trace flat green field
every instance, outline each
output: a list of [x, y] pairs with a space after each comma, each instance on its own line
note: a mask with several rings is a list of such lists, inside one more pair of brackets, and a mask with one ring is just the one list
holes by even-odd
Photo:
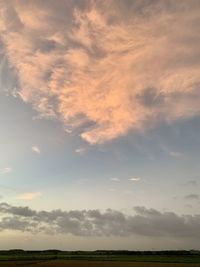
[[72, 252], [68, 251], [48, 250], [44, 251], [35, 251], [13, 250], [8, 251], [0, 251], [0, 267], [24, 266], [49, 267], [102, 267], [100, 266], [110, 267], [114, 266], [119, 267], [162, 267], [200, 267], [200, 251], [165, 251], [149, 252], [119, 251], [76, 251]]
[[73, 261], [74, 260], [78, 262], [85, 261], [91, 262], [93, 261], [98, 262], [96, 261], [107, 262], [146, 262], [151, 263], [149, 262], [158, 263], [181, 263], [181, 264], [185, 263], [189, 264], [190, 263], [195, 263], [200, 265], [200, 255], [70, 255], [60, 254], [56, 255], [48, 254], [32, 254], [30, 253], [28, 254], [0, 255], [0, 266], [2, 266], [4, 260], [5, 261], [41, 261], [49, 261], [49, 262], [53, 260]]

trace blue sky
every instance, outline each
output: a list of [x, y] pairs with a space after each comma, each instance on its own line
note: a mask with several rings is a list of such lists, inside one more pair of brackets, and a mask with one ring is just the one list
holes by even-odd
[[4, 242], [0, 243], [0, 249], [14, 247], [29, 249], [59, 248], [64, 249], [84, 249], [87, 240], [87, 249], [185, 249], [198, 248], [199, 210], [200, 205], [199, 162], [200, 141], [199, 76], [199, 5], [198, 1], [118, 1], [40, 1], [11, 1], [1, 1], [0, 6], [2, 14], [0, 22], [0, 119], [1, 123], [0, 146], [0, 208], [1, 216], [0, 227]]

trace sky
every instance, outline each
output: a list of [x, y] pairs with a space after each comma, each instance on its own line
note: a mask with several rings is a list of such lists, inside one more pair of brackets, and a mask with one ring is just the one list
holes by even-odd
[[200, 227], [200, 136], [200, 4], [198, 0], [29, 0], [0, 0], [0, 200], [0, 249], [20, 248], [25, 249], [47, 249], [54, 248], [66, 250], [122, 249], [137, 250], [184, 249], [199, 249]]

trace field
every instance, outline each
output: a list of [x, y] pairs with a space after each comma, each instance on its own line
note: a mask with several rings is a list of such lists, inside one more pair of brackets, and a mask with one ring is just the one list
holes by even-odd
[[200, 267], [200, 255], [96, 255], [90, 254], [82, 255], [60, 254], [56, 255], [52, 254], [32, 253], [26, 254], [13, 254], [9, 255], [9, 254], [0, 255], [0, 266], [6, 262], [6, 264], [14, 262], [30, 262], [34, 263], [41, 262], [39, 263], [46, 262], [53, 262], [60, 261], [68, 263], [69, 262], [76, 262], [80, 265], [80, 262], [92, 262], [102, 262], [106, 264], [110, 262], [115, 263], [115, 264], [121, 262], [126, 263], [124, 262], [130, 263], [139, 262], [143, 263], [147, 262], [148, 263], [152, 262], [153, 263], [162, 263], [191, 264], [196, 264]]
[[91, 252], [83, 251], [73, 251], [75, 252], [52, 250], [38, 251], [9, 250], [11, 251], [0, 251], [0, 267], [28, 266], [39, 267], [108, 267], [187, 267], [200, 267], [200, 251], [159, 251], [155, 252], [129, 251], [89, 251]]
[[26, 267], [55, 267], [200, 267], [200, 264], [196, 264], [170, 263], [140, 263], [128, 262], [98, 261], [84, 261], [58, 260], [53, 260], [49, 261], [41, 261], [43, 262], [37, 261], [20, 261], [4, 262], [0, 262], [0, 266], [3, 267], [21, 267], [19, 266]]

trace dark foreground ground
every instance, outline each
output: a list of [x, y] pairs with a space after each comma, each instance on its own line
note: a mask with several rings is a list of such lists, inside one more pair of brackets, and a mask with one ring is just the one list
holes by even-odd
[[18, 250], [14, 249], [16, 250], [0, 251], [0, 267], [12, 267], [16, 266], [39, 267], [104, 267], [200, 267], [200, 251], [191, 250], [189, 251], [103, 251], [61, 251], [57, 250], [35, 251], [30, 251]]
[[146, 263], [127, 262], [99, 261], [95, 261], [75, 260], [76, 261], [70, 260], [52, 260], [50, 261], [6, 261], [0, 262], [0, 266], [3, 267], [18, 267], [22, 266], [23, 267], [56, 267], [200, 267], [200, 263], [195, 263], [197, 264], [191, 263], [156, 263], [150, 262], [152, 263], [144, 262]]

